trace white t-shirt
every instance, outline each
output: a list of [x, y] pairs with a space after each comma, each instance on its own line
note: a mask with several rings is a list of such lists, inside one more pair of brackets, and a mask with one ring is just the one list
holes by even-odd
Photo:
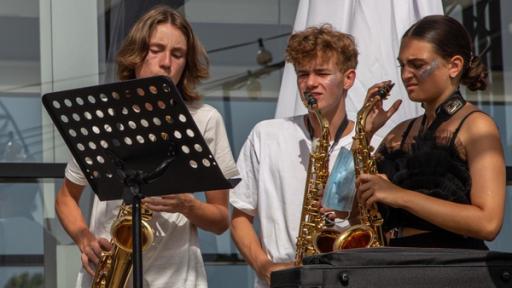
[[[307, 129], [304, 123], [304, 115], [289, 118], [268, 120], [258, 123], [251, 132], [240, 153], [237, 164], [242, 180], [230, 193], [230, 203], [238, 209], [248, 214], [259, 218], [262, 245], [270, 260], [277, 263], [294, 261], [295, 255], [295, 245], [299, 227], [303, 201], [309, 156], [311, 149], [311, 140]], [[350, 134], [340, 139], [330, 153], [329, 170], [332, 168], [341, 146], [350, 149], [352, 142], [353, 130]], [[254, 287], [268, 287], [264, 282], [257, 278]], [[343, 222], [341, 226], [349, 225]]]
[[[143, 274], [144, 286], [149, 288], [172, 287], [180, 288], [187, 287], [194, 288], [207, 287], [206, 275], [197, 237], [197, 229], [187, 218], [180, 213], [153, 213], [151, 224], [155, 232], [155, 238], [152, 246], [143, 252]], [[200, 103], [194, 103], [186, 105], [226, 178], [231, 178], [239, 174], [233, 158], [227, 138], [224, 124], [221, 116], [218, 111], [208, 105]], [[110, 239], [110, 230], [112, 222], [117, 216], [121, 201], [100, 201], [95, 195], [91, 216], [90, 229], [95, 235]], [[87, 185], [87, 181], [74, 159], [68, 162], [65, 172], [66, 178], [79, 185]], [[87, 272], [82, 268], [78, 276], [76, 287], [91, 287], [91, 278]], [[131, 287], [132, 282], [131, 278], [127, 287]]]

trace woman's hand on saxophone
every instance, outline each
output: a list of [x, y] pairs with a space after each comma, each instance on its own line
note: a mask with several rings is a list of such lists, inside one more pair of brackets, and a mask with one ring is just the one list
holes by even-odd
[[92, 276], [94, 276], [96, 269], [96, 267], [100, 261], [102, 252], [110, 251], [112, 248], [110, 241], [103, 237], [98, 238], [88, 230], [82, 232], [78, 245], [81, 252], [81, 258], [82, 264], [85, 270]]
[[383, 174], [361, 174], [356, 180], [356, 184], [359, 201], [369, 207], [375, 203], [382, 203], [395, 208], [401, 208], [400, 200], [404, 198], [402, 197], [406, 190], [394, 184]]
[[[368, 143], [373, 136], [391, 117], [397, 111], [401, 104], [403, 100], [396, 100], [388, 110], [384, 110], [383, 105], [383, 101], [394, 85], [391, 80], [387, 80], [376, 84], [369, 88], [364, 103], [366, 103], [371, 99], [375, 97], [379, 97], [379, 100], [375, 104], [372, 109], [369, 113], [366, 119], [365, 131], [367, 135]], [[382, 97], [382, 93], [386, 93], [385, 97]]]

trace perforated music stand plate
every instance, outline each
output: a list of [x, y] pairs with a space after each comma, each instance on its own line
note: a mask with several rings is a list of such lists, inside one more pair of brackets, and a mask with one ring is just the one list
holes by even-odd
[[44, 105], [54, 123], [92, 188], [101, 200], [112, 200], [122, 198], [124, 184], [114, 162], [116, 157], [123, 162], [125, 169], [146, 172], [153, 171], [169, 154], [173, 147], [176, 155], [164, 174], [153, 182], [144, 185], [141, 192], [147, 196], [193, 192], [232, 188], [232, 184], [224, 176], [176, 88], [168, 78], [160, 76], [44, 94], [42, 100]]

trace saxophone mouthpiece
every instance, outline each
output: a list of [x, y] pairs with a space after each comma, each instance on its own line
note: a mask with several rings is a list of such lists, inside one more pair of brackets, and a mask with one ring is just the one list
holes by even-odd
[[314, 98], [310, 92], [306, 92], [305, 91], [304, 96], [307, 102], [308, 107], [312, 108], [317, 104], [317, 100]]
[[386, 84], [384, 87], [380, 88], [378, 92], [378, 96], [379, 96], [383, 99], [385, 99], [393, 87], [394, 87], [395, 83], [389, 83], [391, 84]]

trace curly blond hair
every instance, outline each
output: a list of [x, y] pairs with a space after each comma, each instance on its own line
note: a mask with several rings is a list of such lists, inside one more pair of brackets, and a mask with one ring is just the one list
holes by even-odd
[[355, 69], [357, 66], [358, 51], [354, 40], [351, 35], [337, 31], [329, 24], [324, 24], [318, 27], [310, 27], [302, 31], [292, 34], [288, 42], [288, 46], [286, 50], [286, 61], [292, 64], [296, 67], [315, 60], [318, 57], [330, 57], [334, 57], [338, 68], [343, 72], [349, 69]]

